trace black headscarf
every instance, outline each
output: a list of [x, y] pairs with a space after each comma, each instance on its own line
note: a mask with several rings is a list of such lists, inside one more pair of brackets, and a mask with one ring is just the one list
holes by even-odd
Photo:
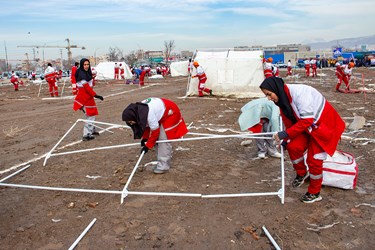
[[[132, 103], [126, 107], [122, 114], [122, 120], [126, 122], [128, 126], [132, 128], [134, 135], [134, 139], [141, 139], [146, 128], [149, 109], [148, 105], [147, 104], [136, 102], [138, 103]], [[134, 121], [137, 123], [132, 125], [131, 125], [126, 121]]]
[[76, 80], [78, 82], [82, 80], [86, 80], [87, 82], [91, 80], [92, 78], [91, 64], [89, 67], [87, 72], [86, 70], [85, 72], [84, 67], [84, 62], [86, 62], [86, 61], [90, 63], [88, 59], [84, 58], [83, 57], [80, 61], [80, 65], [75, 74]]
[[282, 78], [276, 77], [270, 77], [268, 78], [267, 78], [261, 83], [260, 88], [262, 89], [266, 89], [274, 93], [278, 96], [278, 102], [273, 102], [280, 108], [282, 112], [293, 124], [297, 122], [297, 119], [295, 118], [293, 110], [291, 106], [287, 95], [284, 89], [284, 82]]

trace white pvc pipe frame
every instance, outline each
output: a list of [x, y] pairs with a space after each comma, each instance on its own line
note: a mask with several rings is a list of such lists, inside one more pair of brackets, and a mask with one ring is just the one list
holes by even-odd
[[[285, 191], [284, 170], [284, 151], [281, 146], [281, 188], [276, 192], [250, 193], [228, 194], [216, 194], [206, 195], [195, 193], [180, 193], [158, 192], [144, 192], [128, 191], [128, 187], [144, 155], [144, 151], [140, 156], [122, 191], [112, 190], [103, 190], [83, 189], [73, 188], [51, 187], [16, 184], [1, 183], [5, 180], [30, 167], [29, 165], [7, 177], [1, 180], [0, 181], [0, 186], [14, 187], [47, 190], [94, 193], [121, 194], [121, 205], [128, 194], [152, 196], [150, 195], [167, 196], [192, 197], [209, 198], [226, 198], [237, 197], [260, 196], [268, 196], [277, 195], [281, 199], [281, 203], [284, 204]], [[51, 153], [61, 142], [75, 126], [79, 121], [95, 123], [114, 126], [115, 127], [126, 127], [128, 126], [108, 123], [78, 119], [51, 150], [51, 151], [46, 154], [45, 160], [43, 166], [45, 166], [48, 158], [54, 155], [59, 155], [105, 149], [120, 147], [125, 147], [139, 145], [139, 143], [128, 144], [111, 146], [96, 148], [74, 151], [55, 154]], [[189, 133], [195, 135], [201, 135], [205, 137], [168, 140], [161, 140], [156, 143], [186, 141], [207, 139], [228, 138], [259, 138], [270, 139], [269, 135], [273, 135], [275, 133], [262, 133], [242, 135], [220, 135], [196, 133]]]

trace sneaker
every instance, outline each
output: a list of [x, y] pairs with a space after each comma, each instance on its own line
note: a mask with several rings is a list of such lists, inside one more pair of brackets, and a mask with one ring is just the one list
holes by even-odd
[[211, 89], [209, 92], [210, 96], [213, 96], [212, 91]]
[[282, 154], [281, 156], [281, 153], [277, 152], [274, 153], [269, 155], [272, 157], [277, 158], [281, 158]]
[[307, 192], [306, 194], [302, 196], [300, 200], [305, 203], [313, 203], [313, 202], [322, 200], [322, 196], [321, 198], [320, 193], [315, 194], [311, 194]]
[[87, 135], [85, 136], [84, 136], [82, 140], [84, 141], [88, 141], [96, 138], [92, 135]]
[[154, 174], [163, 174], [169, 171], [167, 168], [167, 170], [163, 170], [156, 168], [153, 169]]
[[265, 153], [258, 153], [258, 158], [263, 159], [267, 158], [266, 157]]
[[307, 173], [303, 176], [301, 176], [297, 175], [295, 179], [294, 179], [292, 183], [292, 187], [296, 188], [301, 186], [304, 182], [309, 176], [309, 172], [305, 172]]

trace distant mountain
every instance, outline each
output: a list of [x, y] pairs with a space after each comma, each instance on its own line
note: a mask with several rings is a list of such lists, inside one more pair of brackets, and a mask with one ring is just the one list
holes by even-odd
[[307, 44], [311, 46], [311, 50], [328, 50], [333, 48], [334, 47], [341, 47], [349, 49], [357, 49], [359, 50], [361, 45], [367, 45], [367, 49], [374, 49], [375, 47], [375, 35], [371, 36], [360, 37], [354, 38], [349, 38], [334, 40], [326, 42], [319, 42], [309, 43]]

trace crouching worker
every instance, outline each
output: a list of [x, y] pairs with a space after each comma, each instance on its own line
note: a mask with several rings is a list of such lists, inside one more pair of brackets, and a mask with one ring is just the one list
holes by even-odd
[[[73, 110], [82, 110], [84, 113], [84, 120], [95, 121], [95, 116], [98, 115], [98, 110], [95, 102], [94, 97], [103, 101], [105, 99], [101, 96], [97, 95], [95, 91], [92, 89], [93, 85], [93, 78], [89, 60], [85, 58], [80, 60], [80, 65], [75, 74], [77, 89], [78, 87], [78, 92], [73, 105]], [[99, 133], [95, 131], [95, 127], [92, 123], [88, 122], [84, 124], [83, 135], [83, 141], [95, 139], [94, 135], [99, 135]]]
[[[244, 131], [248, 130], [254, 133], [276, 132], [280, 130], [279, 125], [279, 118], [280, 114], [279, 109], [274, 103], [266, 98], [262, 98], [251, 101], [241, 108], [242, 113], [238, 120], [241, 130]], [[256, 145], [258, 149], [258, 158], [265, 159], [267, 153], [272, 157], [281, 158], [281, 154], [277, 150], [274, 140], [270, 136], [270, 139], [255, 139]]]
[[[183, 118], [177, 105], [173, 102], [169, 100], [161, 98], [147, 98], [141, 102], [133, 103], [126, 107], [122, 114], [122, 120], [126, 122], [126, 124], [132, 128], [134, 135], [134, 139], [141, 139], [142, 152], [147, 153], [149, 149], [153, 148], [155, 145], [157, 140], [164, 140], [177, 139], [185, 135], [188, 131]], [[157, 158], [158, 161], [156, 167], [152, 170], [156, 174], [162, 174], [166, 172], [170, 169], [170, 163], [172, 156], [172, 144], [164, 142], [156, 144]]]
[[[281, 78], [273, 77], [264, 80], [260, 86], [263, 93], [279, 107], [286, 130], [273, 135], [275, 140], [286, 148], [297, 175], [291, 186], [295, 188], [301, 186], [308, 177], [310, 177], [310, 183], [306, 194], [301, 197], [301, 201], [305, 203], [310, 203], [321, 200], [320, 192], [323, 178], [323, 162], [329, 154], [331, 157], [335, 151], [342, 134], [345, 129], [345, 124], [337, 112], [321, 93], [311, 86], [300, 84], [285, 84]], [[306, 167], [304, 160], [305, 153], [306, 155]]]

